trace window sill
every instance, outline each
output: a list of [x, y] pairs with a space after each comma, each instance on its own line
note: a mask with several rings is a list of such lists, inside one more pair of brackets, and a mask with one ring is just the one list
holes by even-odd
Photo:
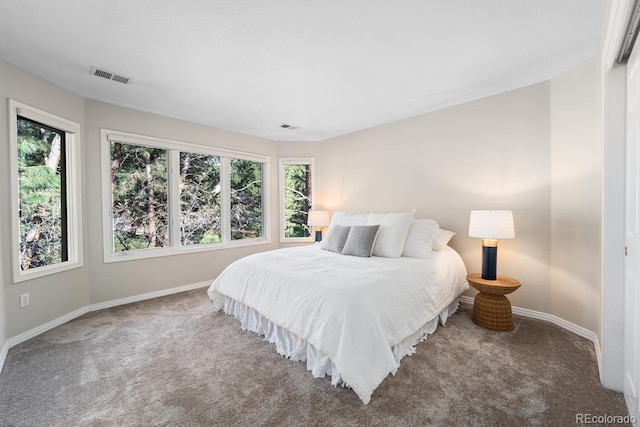
[[68, 262], [58, 263], [58, 264], [40, 267], [28, 270], [22, 270], [14, 272], [13, 283], [18, 283], [63, 272], [83, 267], [83, 261], [66, 261]]
[[126, 251], [115, 253], [106, 253], [104, 257], [104, 263], [110, 263], [146, 259], [188, 254], [193, 253], [213, 251], [228, 249], [265, 245], [271, 243], [270, 239], [262, 238], [255, 239], [239, 240], [226, 243], [217, 243], [193, 246], [182, 246], [178, 248], [158, 248], [142, 250]]

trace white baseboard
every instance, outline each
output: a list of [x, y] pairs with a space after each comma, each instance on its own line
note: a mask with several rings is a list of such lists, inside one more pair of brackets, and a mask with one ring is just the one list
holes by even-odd
[[5, 342], [0, 353], [0, 372], [1, 372], [9, 350], [9, 343], [7, 342]]
[[[599, 371], [601, 368], [600, 359], [601, 357], [599, 341], [597, 335], [593, 332], [585, 328], [581, 327], [554, 315], [523, 308], [512, 306], [512, 312], [522, 316], [541, 320], [548, 321], [587, 339], [593, 342]], [[473, 305], [474, 299], [473, 297], [465, 296], [461, 296], [461, 301], [468, 303]]]
[[197, 289], [209, 286], [212, 281], [206, 281], [152, 292], [89, 305], [76, 310], [23, 333], [8, 339], [2, 349], [0, 356], [0, 372], [2, 371], [9, 349], [38, 335], [72, 320], [86, 313], [103, 309], [164, 296]]
[[23, 333], [8, 339], [7, 344], [9, 349], [21, 343], [38, 335], [74, 319], [88, 312], [88, 307], [83, 307], [39, 326]]
[[187, 285], [152, 292], [108, 301], [89, 305], [87, 310], [90, 312], [127, 304], [140, 301], [169, 295], [182, 292], [198, 289], [209, 286], [212, 281], [206, 281]]
[[598, 335], [594, 334], [595, 337], [593, 343], [594, 341], [594, 348], [596, 356], [596, 357], [600, 381], [602, 385], [602, 373], [601, 352], [601, 348], [599, 342]]

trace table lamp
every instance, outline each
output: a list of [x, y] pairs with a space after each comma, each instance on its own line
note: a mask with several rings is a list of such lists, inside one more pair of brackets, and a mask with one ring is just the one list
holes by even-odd
[[319, 243], [322, 239], [322, 227], [329, 225], [329, 215], [328, 211], [316, 210], [312, 210], [308, 212], [308, 216], [307, 225], [313, 227], [317, 227], [315, 234], [315, 241]]
[[482, 238], [483, 251], [482, 254], [482, 279], [489, 280], [496, 280], [497, 260], [497, 243], [498, 239], [515, 238], [513, 214], [511, 210], [472, 210], [470, 216], [469, 231], [468, 235], [471, 237]]

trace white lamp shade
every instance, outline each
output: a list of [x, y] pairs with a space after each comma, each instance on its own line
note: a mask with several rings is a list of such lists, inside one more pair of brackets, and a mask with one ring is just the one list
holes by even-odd
[[308, 212], [308, 217], [307, 224], [310, 226], [317, 226], [321, 227], [329, 225], [329, 212], [327, 211], [316, 210], [312, 210]]
[[469, 236], [484, 239], [502, 239], [515, 238], [514, 221], [512, 211], [508, 210], [471, 210], [469, 229]]

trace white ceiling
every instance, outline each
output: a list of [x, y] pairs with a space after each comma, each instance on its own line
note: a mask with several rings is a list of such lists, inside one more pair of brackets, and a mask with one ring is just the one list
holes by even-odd
[[[0, 57], [81, 96], [275, 140], [320, 140], [431, 111], [436, 109], [549, 79], [597, 53], [604, 0], [198, 0], [0, 0]], [[128, 86], [90, 75], [92, 65], [133, 78]], [[298, 128], [290, 131], [279, 128], [284, 122]]]

